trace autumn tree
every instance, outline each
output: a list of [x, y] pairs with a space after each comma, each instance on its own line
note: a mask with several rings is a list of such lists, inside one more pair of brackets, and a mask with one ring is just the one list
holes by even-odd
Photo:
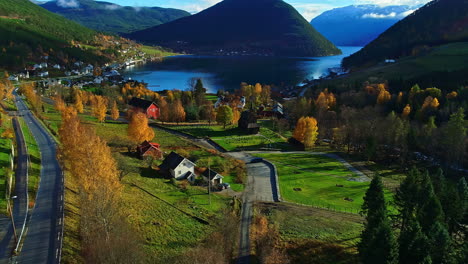
[[92, 99], [92, 108], [93, 116], [97, 118], [100, 123], [104, 122], [105, 120], [107, 109], [107, 103], [108, 105], [107, 98], [106, 98], [102, 96], [95, 95]]
[[148, 119], [147, 117], [144, 113], [138, 112], [132, 114], [128, 127], [127, 132], [128, 137], [136, 143], [139, 144], [145, 141], [151, 141], [154, 137], [154, 131], [148, 124]]
[[411, 112], [411, 108], [409, 104], [407, 104], [404, 108], [402, 113], [402, 117], [404, 118], [408, 118], [408, 117]]
[[302, 143], [303, 143], [306, 149], [309, 149], [314, 146], [318, 136], [318, 128], [317, 121], [315, 118], [311, 117], [303, 117], [298, 120], [295, 129], [293, 133], [293, 138]]
[[78, 113], [82, 113], [84, 112], [84, 108], [83, 104], [82, 95], [81, 91], [77, 90], [79, 91], [76, 91], [75, 100], [75, 108], [76, 108]]
[[159, 120], [163, 122], [167, 122], [170, 121], [170, 112], [169, 105], [164, 97], [160, 97], [158, 103], [158, 105], [160, 109], [160, 113]]
[[178, 123], [180, 122], [184, 122], [186, 119], [186, 113], [182, 105], [181, 101], [177, 99], [172, 104], [171, 110], [172, 108], [170, 115], [172, 116], [171, 120]]
[[111, 112], [111, 116], [112, 120], [116, 120], [120, 117], [120, 113], [118, 108], [117, 105], [116, 101], [113, 101]]
[[233, 117], [233, 112], [232, 108], [227, 105], [222, 105], [217, 109], [216, 120], [219, 124], [223, 124], [224, 130], [226, 127], [226, 125], [232, 123]]

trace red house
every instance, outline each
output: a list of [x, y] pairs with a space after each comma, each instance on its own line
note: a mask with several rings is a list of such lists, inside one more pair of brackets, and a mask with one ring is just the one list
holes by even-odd
[[150, 156], [155, 158], [158, 159], [162, 159], [163, 155], [162, 151], [160, 149], [160, 145], [156, 143], [152, 143], [147, 141], [144, 141], [141, 145], [137, 147], [137, 151], [140, 157], [143, 158]]
[[160, 115], [160, 108], [154, 103], [150, 101], [141, 99], [139, 98], [133, 97], [128, 103], [131, 108], [132, 111], [145, 113], [149, 119], [158, 119]]

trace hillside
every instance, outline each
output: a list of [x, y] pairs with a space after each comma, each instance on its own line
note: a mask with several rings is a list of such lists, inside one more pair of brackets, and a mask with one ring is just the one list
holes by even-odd
[[340, 54], [340, 50], [318, 32], [291, 6], [280, 0], [226, 0], [195, 15], [179, 19], [172, 22], [144, 30], [135, 32], [127, 35], [129, 38], [148, 43], [169, 47], [179, 51], [199, 53], [219, 53], [224, 54], [232, 52], [242, 52], [250, 54], [267, 54], [297, 56], [322, 56]]
[[417, 8], [404, 5], [400, 6], [389, 6], [383, 7], [376, 5], [352, 5], [347, 7], [336, 8], [325, 12], [313, 19], [311, 23], [317, 30], [336, 45], [343, 46], [364, 46], [376, 38], [382, 33], [403, 18], [412, 12]]
[[114, 33], [126, 33], [147, 28], [169, 22], [182, 17], [188, 16], [191, 14], [183, 10], [155, 7], [136, 7], [122, 6], [112, 3], [90, 0], [77, 0], [78, 6], [74, 7], [60, 5], [57, 1], [51, 1], [40, 5], [44, 8], [50, 11], [61, 15], [69, 19], [95, 30]]
[[50, 56], [50, 61], [65, 64], [70, 63], [74, 60], [79, 60], [87, 62], [102, 62], [107, 60], [104, 56], [106, 52], [101, 52], [97, 54], [92, 50], [85, 50], [78, 47], [78, 43], [85, 44], [92, 44], [95, 40], [97, 33], [89, 29], [50, 12], [36, 5], [28, 0], [1, 0], [0, 5], [0, 68], [15, 69], [21, 69], [32, 63], [36, 62], [43, 56]]
[[455, 42], [468, 41], [468, 0], [436, 0], [429, 3], [404, 19], [397, 23], [386, 31], [360, 51], [344, 59], [342, 64], [346, 68], [353, 69], [371, 66], [388, 59], [397, 59], [406, 56], [412, 56], [424, 54], [432, 47]]

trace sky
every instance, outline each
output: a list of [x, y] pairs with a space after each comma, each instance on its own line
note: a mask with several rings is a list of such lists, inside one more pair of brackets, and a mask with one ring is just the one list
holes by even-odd
[[[293, 6], [308, 20], [310, 20], [325, 11], [338, 7], [356, 4], [374, 4], [383, 6], [392, 5], [414, 5], [423, 4], [428, 2], [431, 0], [283, 0]], [[222, 0], [100, 0], [103, 1], [114, 3], [125, 6], [134, 6], [138, 7], [147, 6], [157, 6], [162, 7], [182, 9], [192, 13], [197, 13], [221, 1]], [[74, 0], [57, 0], [57, 1], [73, 5]]]

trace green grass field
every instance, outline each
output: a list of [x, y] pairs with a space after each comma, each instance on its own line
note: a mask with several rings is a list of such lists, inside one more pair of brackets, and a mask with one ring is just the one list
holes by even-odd
[[26, 144], [28, 153], [30, 157], [30, 162], [28, 170], [28, 192], [30, 204], [29, 205], [30, 207], [34, 206], [34, 203], [39, 185], [40, 180], [41, 162], [41, 155], [37, 144], [26, 123], [23, 118], [20, 118], [19, 121], [22, 129]]
[[[301, 154], [284, 154], [255, 154], [274, 163], [277, 168], [278, 172], [280, 191], [283, 199], [291, 202], [346, 212], [358, 213], [363, 203], [363, 198], [370, 182], [357, 182], [347, 180], [357, 176], [339, 162], [331, 158], [319, 155]], [[386, 198], [392, 198], [389, 191]], [[345, 200], [346, 197], [353, 201]]]
[[167, 126], [172, 129], [173, 129], [198, 137], [209, 137], [228, 151], [241, 150], [257, 150], [263, 148], [285, 149], [290, 149], [290, 147], [286, 140], [274, 132], [267, 128], [261, 127], [259, 135], [250, 135], [235, 126], [227, 126], [225, 130], [222, 125], [191, 125], [189, 126]]

